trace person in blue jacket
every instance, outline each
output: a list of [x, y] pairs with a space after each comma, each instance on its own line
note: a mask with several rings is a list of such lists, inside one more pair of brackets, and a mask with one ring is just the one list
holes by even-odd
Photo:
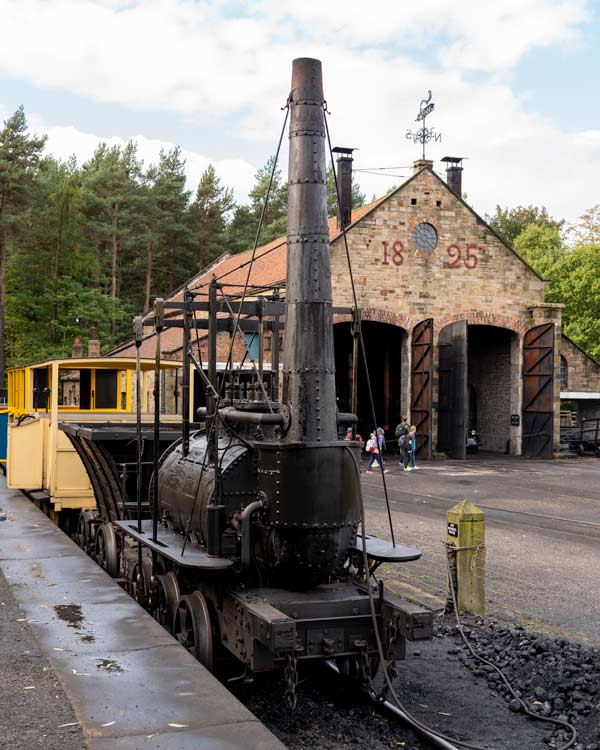
[[405, 444], [404, 461], [404, 471], [410, 471], [413, 469], [418, 469], [415, 463], [416, 447], [416, 426], [411, 425]]

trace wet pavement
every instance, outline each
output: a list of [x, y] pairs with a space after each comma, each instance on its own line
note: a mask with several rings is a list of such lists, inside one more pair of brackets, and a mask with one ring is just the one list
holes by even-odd
[[[7, 520], [0, 523], [0, 565], [21, 616], [15, 619], [26, 625], [36, 651], [50, 669], [51, 679], [61, 687], [58, 700], [64, 707], [64, 716], [57, 711], [55, 726], [79, 721], [84, 744], [60, 744], [61, 750], [82, 746], [91, 750], [118, 749], [178, 750], [211, 748], [281, 750], [281, 743], [176, 641], [23, 495], [6, 490], [3, 477], [0, 483], [0, 507], [7, 513]], [[33, 740], [24, 744], [4, 744], [6, 734], [0, 732], [0, 748], [32, 748], [47, 724], [23, 703], [16, 703], [14, 721], [31, 731]], [[2, 668], [18, 672], [19, 651], [7, 650]], [[42, 697], [43, 711], [51, 710], [56, 701], [47, 695]]]
[[[443, 606], [446, 595], [446, 560], [445, 556], [446, 512], [459, 500], [468, 499], [485, 511], [487, 572], [486, 585], [488, 613], [511, 620], [517, 620], [538, 630], [577, 639], [585, 643], [600, 644], [600, 462], [595, 458], [555, 460], [530, 460], [478, 455], [466, 461], [423, 461], [416, 472], [404, 472], [389, 458], [386, 478], [396, 540], [421, 548], [425, 553], [419, 561], [395, 567], [386, 566], [382, 574], [391, 586], [407, 596], [426, 601], [433, 606]], [[390, 538], [381, 475], [363, 475], [363, 488], [369, 532]]]

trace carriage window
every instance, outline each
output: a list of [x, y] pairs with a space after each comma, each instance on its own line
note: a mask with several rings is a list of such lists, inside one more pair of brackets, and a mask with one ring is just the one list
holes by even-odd
[[112, 409], [117, 408], [117, 370], [113, 370], [97, 369], [96, 376], [95, 409]]

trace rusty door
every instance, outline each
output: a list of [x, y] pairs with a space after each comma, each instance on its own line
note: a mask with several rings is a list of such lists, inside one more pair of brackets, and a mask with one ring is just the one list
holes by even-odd
[[411, 400], [411, 423], [415, 425], [417, 430], [417, 455], [423, 458], [431, 458], [431, 418], [433, 367], [433, 319], [427, 319], [417, 324], [413, 329], [412, 335]]
[[524, 455], [544, 458], [553, 456], [554, 408], [554, 349], [555, 339], [554, 322], [540, 324], [526, 332], [524, 340], [523, 389], [523, 427], [522, 450]]
[[453, 458], [466, 459], [466, 417], [468, 401], [467, 396], [467, 323], [463, 320], [451, 324], [441, 329], [439, 341], [439, 361], [438, 416], [438, 449], [447, 453]]

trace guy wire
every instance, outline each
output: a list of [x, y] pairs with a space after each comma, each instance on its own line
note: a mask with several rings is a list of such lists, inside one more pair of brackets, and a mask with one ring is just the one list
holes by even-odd
[[[358, 330], [371, 410], [371, 414], [374, 426], [376, 443], [379, 457], [378, 461], [383, 482], [384, 493], [392, 542], [393, 546], [396, 546], [387, 487], [383, 463], [382, 450], [379, 445], [379, 436], [377, 432], [377, 419], [375, 409], [362, 328], [362, 321], [359, 314], [358, 319]], [[341, 201], [337, 176], [333, 161], [333, 152], [327, 118], [327, 109], [324, 105], [324, 119], [335, 187], [338, 211], [341, 217]], [[354, 308], [358, 315], [358, 309], [357, 297], [347, 239], [346, 227], [342, 224], [342, 231], [351, 285]]]

